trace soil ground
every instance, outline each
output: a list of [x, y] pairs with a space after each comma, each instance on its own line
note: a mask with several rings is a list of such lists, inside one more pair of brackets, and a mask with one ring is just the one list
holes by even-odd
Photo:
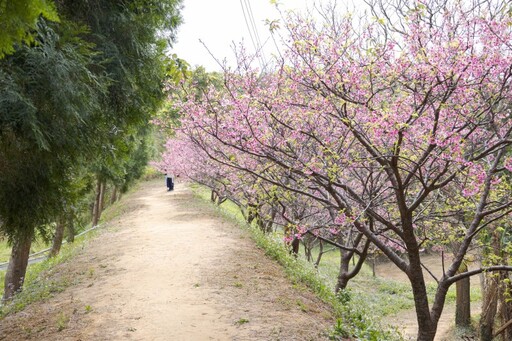
[[136, 192], [125, 198], [126, 213], [110, 223], [110, 227], [84, 247], [72, 261], [59, 265], [53, 275], [53, 280], [68, 281], [71, 285], [50, 299], [32, 304], [21, 312], [10, 315], [0, 321], [0, 340], [212, 340], [328, 340], [326, 331], [334, 324], [329, 308], [303, 287], [290, 283], [279, 266], [254, 245], [245, 231], [221, 218], [208, 204], [194, 198], [186, 184], [178, 184], [175, 191], [167, 193], [162, 180], [147, 182]]

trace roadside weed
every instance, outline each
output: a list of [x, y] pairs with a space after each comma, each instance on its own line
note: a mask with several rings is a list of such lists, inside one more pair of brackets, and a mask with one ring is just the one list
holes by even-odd
[[56, 323], [57, 330], [60, 331], [64, 330], [67, 326], [69, 322], [69, 318], [66, 314], [62, 313], [60, 313], [57, 318]]
[[241, 318], [234, 323], [239, 326], [244, 324], [249, 323], [249, 320], [245, 318]]

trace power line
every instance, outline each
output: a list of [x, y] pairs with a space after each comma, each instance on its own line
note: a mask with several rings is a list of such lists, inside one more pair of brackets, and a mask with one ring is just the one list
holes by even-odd
[[257, 26], [256, 26], [253, 13], [251, 3], [250, 5], [250, 0], [245, 0], [246, 4], [246, 6], [248, 9], [250, 19], [253, 29], [254, 34], [256, 38], [256, 42], [258, 46], [263, 63], [266, 64], [265, 55], [264, 57], [263, 50], [263, 46], [261, 42]]
[[241, 3], [242, 10], [244, 17], [245, 22], [254, 48], [257, 50], [257, 46], [254, 38], [252, 32], [249, 22], [247, 18], [246, 11], [243, 0], [240, 0], [240, 5]]
[[[240, 0], [240, 2], [242, 9], [247, 28], [249, 32], [250, 38], [259, 60], [260, 66], [263, 69], [266, 63], [262, 53], [262, 47], [257, 28], [255, 24], [254, 17], [250, 3], [248, 0]], [[244, 5], [245, 2], [245, 7]]]

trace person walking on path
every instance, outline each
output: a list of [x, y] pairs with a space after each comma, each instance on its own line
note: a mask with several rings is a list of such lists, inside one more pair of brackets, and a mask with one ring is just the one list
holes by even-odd
[[165, 175], [166, 181], [167, 190], [170, 191], [174, 190], [174, 183], [172, 174], [169, 172], [168, 171]]

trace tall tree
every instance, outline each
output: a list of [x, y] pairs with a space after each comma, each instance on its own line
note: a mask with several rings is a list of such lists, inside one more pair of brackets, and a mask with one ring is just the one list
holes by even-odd
[[65, 29], [67, 34], [60, 34], [57, 29], [40, 19], [35, 46], [22, 45], [14, 54], [0, 61], [0, 175], [0, 216], [3, 222], [1, 228], [13, 244], [13, 250], [7, 274], [4, 297], [8, 298], [22, 286], [30, 245], [35, 229], [39, 229], [44, 235], [48, 233], [46, 226], [64, 209], [63, 204], [66, 197], [66, 185], [70, 180], [69, 167], [93, 149], [93, 123], [99, 112], [99, 101], [105, 88], [97, 85], [107, 83], [89, 70], [93, 55], [90, 45], [79, 39], [76, 33], [84, 30], [80, 27], [64, 21], [58, 29]]
[[179, 14], [180, 0], [115, 2], [100, 0], [92, 1], [75, 1], [61, 2], [59, 9], [67, 16], [84, 23], [91, 29], [88, 39], [96, 44], [102, 61], [101, 66], [103, 70], [112, 80], [103, 104], [105, 118], [102, 123], [97, 125], [105, 139], [103, 145], [103, 153], [91, 161], [91, 168], [98, 175], [97, 208], [94, 220], [96, 224], [100, 211], [101, 189], [107, 181], [119, 185], [126, 179], [132, 178], [135, 173], [127, 174], [126, 162], [133, 155], [139, 155], [144, 149], [138, 149], [139, 154], [131, 154], [127, 147], [134, 142], [136, 146], [145, 138], [141, 135], [149, 133], [145, 126], [153, 114], [157, 111], [165, 97], [163, 83], [172, 60], [167, 57], [165, 52], [174, 39], [177, 26], [181, 21]]

